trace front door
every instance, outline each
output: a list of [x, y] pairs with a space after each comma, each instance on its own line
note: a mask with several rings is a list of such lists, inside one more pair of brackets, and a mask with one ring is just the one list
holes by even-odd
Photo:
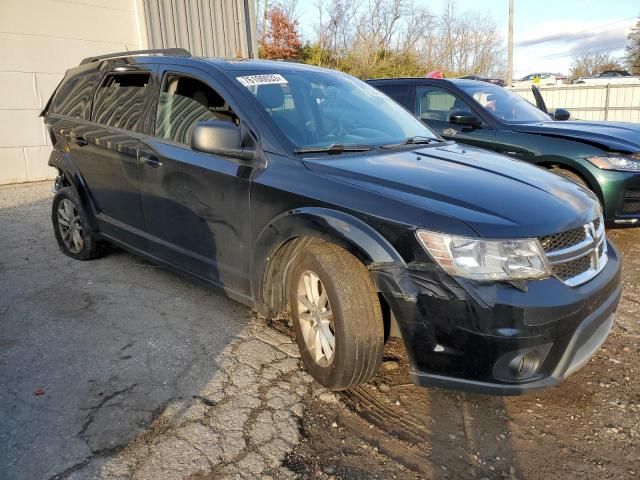
[[198, 122], [208, 120], [228, 121], [239, 128], [240, 120], [233, 105], [228, 104], [224, 91], [210, 75], [194, 68], [163, 65], [157, 73], [162, 82], [155, 118], [155, 134], [142, 139], [139, 154], [142, 204], [151, 253], [161, 259], [228, 289], [230, 293], [249, 295], [249, 260], [251, 248], [249, 244], [249, 200], [250, 182], [253, 166], [245, 161], [196, 151], [190, 148], [192, 130]]
[[473, 113], [477, 113], [465, 100], [451, 91], [437, 86], [425, 85], [417, 85], [415, 99], [415, 114], [432, 129], [444, 138], [490, 150], [494, 150], [495, 130], [489, 125], [478, 127], [470, 127], [453, 124], [449, 122], [449, 114], [454, 110], [465, 110]]

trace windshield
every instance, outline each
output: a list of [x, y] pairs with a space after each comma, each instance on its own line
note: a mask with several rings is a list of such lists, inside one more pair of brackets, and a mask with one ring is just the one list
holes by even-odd
[[338, 72], [308, 71], [285, 71], [269, 73], [259, 72], [252, 74], [245, 72], [237, 73], [236, 80], [247, 88], [281, 131], [294, 145], [297, 151], [338, 145], [346, 147], [353, 146], [377, 146], [402, 142], [417, 137], [438, 138], [433, 132], [401, 106], [378, 90], [355, 78]]
[[526, 123], [548, 121], [552, 118], [543, 112], [522, 97], [502, 87], [494, 86], [490, 84], [481, 84], [477, 85], [464, 85], [459, 87], [469, 95], [491, 115], [509, 123]]

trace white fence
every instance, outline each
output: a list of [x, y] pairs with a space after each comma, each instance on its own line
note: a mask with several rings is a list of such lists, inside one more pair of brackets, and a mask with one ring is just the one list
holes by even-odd
[[[548, 108], [566, 108], [571, 112], [572, 118], [584, 120], [602, 120], [640, 123], [640, 83], [636, 84], [616, 85], [568, 85], [545, 87], [539, 87]], [[530, 87], [519, 87], [511, 89], [516, 93], [535, 104], [535, 100]]]

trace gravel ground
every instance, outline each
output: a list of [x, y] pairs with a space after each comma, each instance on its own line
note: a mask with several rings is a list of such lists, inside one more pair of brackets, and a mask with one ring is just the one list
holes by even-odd
[[637, 312], [640, 305], [640, 259], [637, 255], [640, 230], [619, 230], [609, 233], [624, 253], [624, 292], [614, 331], [603, 348], [588, 365], [560, 386], [535, 396], [503, 398], [459, 394], [412, 386], [406, 374], [406, 356], [400, 341], [389, 341], [380, 375], [370, 384], [336, 395], [318, 386], [300, 369], [298, 352], [285, 323], [267, 325], [244, 307], [202, 287], [116, 249], [106, 258], [90, 262], [73, 261], [59, 252], [50, 227], [50, 182], [37, 184], [0, 187], [0, 475], [0, 479], [95, 478], [112, 479], [333, 478], [637, 478], [640, 471], [640, 388], [638, 384], [640, 340]]

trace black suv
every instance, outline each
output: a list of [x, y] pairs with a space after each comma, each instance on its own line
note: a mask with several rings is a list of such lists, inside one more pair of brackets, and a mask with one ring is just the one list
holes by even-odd
[[340, 390], [369, 380], [376, 373], [391, 325], [396, 321], [406, 346], [415, 383], [512, 395], [555, 384], [586, 362], [607, 337], [621, 293], [619, 256], [606, 237], [598, 200], [584, 187], [525, 163], [442, 139], [394, 101], [366, 83], [339, 72], [291, 63], [247, 60], [228, 61], [190, 57], [186, 51], [148, 51], [87, 59], [67, 73], [43, 113], [53, 146], [50, 164], [58, 169], [52, 212], [55, 235], [64, 254], [84, 261], [99, 256], [108, 242], [223, 289], [229, 296], [271, 317], [290, 310], [304, 365], [322, 385]]

